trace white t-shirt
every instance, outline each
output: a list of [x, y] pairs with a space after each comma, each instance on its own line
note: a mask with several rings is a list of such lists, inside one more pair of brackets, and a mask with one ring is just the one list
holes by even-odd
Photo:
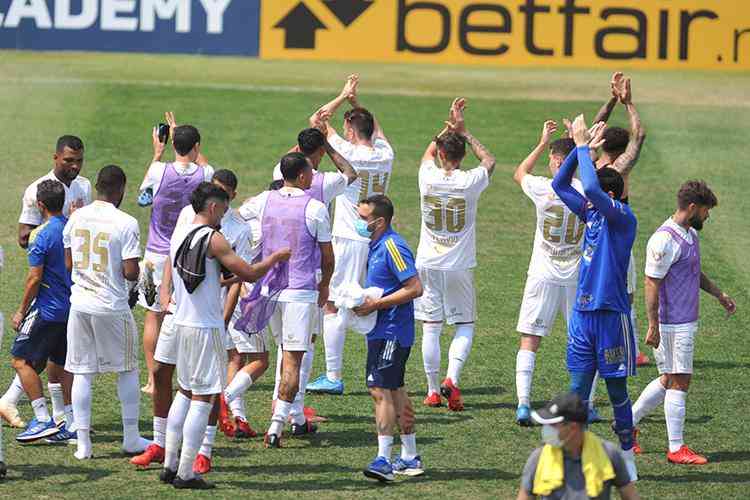
[[[215, 328], [224, 331], [223, 305], [220, 264], [217, 259], [207, 256], [205, 265], [206, 275], [203, 280], [192, 293], [188, 293], [179, 274], [173, 265], [172, 270], [175, 303], [174, 318], [175, 325], [197, 328]], [[177, 225], [170, 241], [170, 263], [174, 263], [177, 251], [190, 231], [198, 227], [198, 224]], [[203, 234], [213, 232], [211, 228], [205, 227], [196, 234], [193, 239], [193, 244], [197, 244]]]
[[336, 134], [328, 138], [331, 146], [349, 162], [357, 173], [358, 177], [354, 182], [346, 187], [343, 193], [336, 198], [336, 207], [333, 226], [333, 235], [347, 239], [369, 243], [369, 239], [360, 236], [355, 230], [354, 223], [359, 217], [357, 210], [357, 206], [360, 201], [376, 194], [386, 194], [390, 183], [394, 158], [394, 153], [389, 143], [382, 138], [378, 138], [373, 141], [373, 147], [352, 144]]
[[428, 160], [421, 164], [419, 172], [420, 203], [422, 217], [420, 237], [416, 260], [416, 267], [438, 270], [466, 270], [476, 267], [476, 219], [480, 195], [489, 184], [488, 172], [483, 166], [466, 171], [458, 169], [449, 173], [438, 167], [434, 161]]
[[[657, 279], [664, 279], [672, 265], [681, 258], [681, 249], [679, 244], [667, 231], [656, 231], [650, 238], [647, 245], [645, 272], [646, 276]], [[686, 229], [675, 222], [670, 218], [665, 221], [664, 225], [675, 231], [691, 245], [698, 237], [698, 232], [693, 228]], [[698, 321], [689, 323], [668, 325], [660, 324], [660, 330], [668, 333], [687, 332], [697, 330]]]
[[[166, 169], [167, 162], [153, 162], [148, 169], [145, 177], [139, 189], [142, 192], [149, 188], [153, 190], [154, 196], [157, 193]], [[213, 167], [209, 165], [202, 167], [194, 163], [187, 164], [187, 165], [174, 162], [172, 164], [178, 175], [185, 176], [192, 175], [199, 168], [203, 169], [204, 175], [204, 179], [207, 183], [211, 181], [214, 173]]]
[[[34, 226], [39, 226], [43, 222], [42, 215], [38, 209], [36, 197], [38, 184], [45, 180], [60, 180], [54, 175], [54, 171], [50, 171], [49, 173], [33, 182], [25, 191], [23, 196], [21, 213], [18, 221], [19, 223]], [[88, 179], [79, 175], [71, 182], [70, 186], [63, 185], [65, 193], [65, 199], [63, 209], [63, 213], [66, 217], [70, 217], [71, 208], [79, 208], [91, 203], [92, 197], [91, 184]]]
[[128, 310], [129, 285], [123, 274], [123, 260], [139, 259], [141, 255], [139, 244], [140, 238], [138, 222], [135, 218], [118, 209], [110, 203], [100, 201], [94, 202], [73, 212], [63, 231], [63, 247], [71, 249], [73, 264], [71, 298], [71, 309], [90, 314], [104, 314]]
[[[220, 231], [224, 236], [236, 254], [250, 264], [257, 253], [253, 253], [252, 245], [253, 239], [249, 223], [243, 220], [237, 211], [230, 207], [222, 218]], [[188, 205], [181, 210], [175, 227], [192, 224], [196, 214], [191, 205]]]
[[[325, 206], [313, 198], [307, 205], [305, 212], [306, 225], [312, 236], [320, 243], [326, 243], [332, 240], [329, 214]], [[255, 220], [262, 221], [263, 214], [270, 192], [266, 191], [246, 201], [239, 210], [239, 214], [246, 220]], [[282, 302], [294, 302], [313, 303], [317, 302], [318, 294], [317, 290], [282, 290], [277, 299]], [[277, 192], [290, 196], [302, 196], [306, 193], [300, 189], [283, 187]]]
[[[536, 208], [536, 225], [533, 250], [528, 270], [529, 276], [562, 286], [576, 285], [581, 254], [581, 242], [586, 224], [568, 209], [551, 187], [552, 179], [528, 174], [522, 178], [521, 186], [525, 194], [533, 201]], [[582, 185], [578, 179], [573, 179], [571, 183], [574, 189], [583, 194]]]
[[[326, 206], [329, 207], [334, 199], [345, 191], [348, 184], [348, 178], [338, 171], [336, 172], [323, 172], [323, 201]], [[274, 167], [273, 176], [273, 181], [283, 180], [283, 176], [279, 164]]]

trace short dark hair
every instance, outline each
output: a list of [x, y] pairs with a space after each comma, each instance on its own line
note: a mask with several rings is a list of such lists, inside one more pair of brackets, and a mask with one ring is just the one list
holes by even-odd
[[460, 161], [466, 156], [466, 139], [460, 134], [453, 132], [448, 132], [435, 139], [438, 150], [442, 152], [449, 161]]
[[96, 188], [98, 193], [106, 195], [113, 195], [118, 193], [123, 190], [127, 180], [125, 173], [118, 165], [107, 165], [100, 170], [97, 177]]
[[602, 146], [602, 150], [612, 156], [620, 156], [626, 149], [630, 138], [630, 134], [626, 129], [619, 127], [608, 127], [605, 131], [603, 136], [604, 138], [604, 142]]
[[65, 192], [63, 184], [56, 180], [48, 179], [39, 183], [37, 186], [36, 200], [44, 205], [49, 212], [61, 212], [63, 208], [65, 199]]
[[361, 203], [369, 205], [373, 207], [373, 214], [377, 217], [383, 217], [388, 225], [390, 225], [394, 214], [394, 207], [391, 201], [387, 196], [379, 194], [371, 196], [360, 202]]
[[57, 140], [56, 147], [56, 152], [59, 153], [63, 151], [66, 147], [72, 150], [76, 151], [80, 151], [84, 149], [84, 145], [82, 141], [79, 137], [71, 135], [63, 135]]
[[692, 203], [698, 205], [712, 208], [718, 205], [718, 200], [716, 196], [704, 180], [688, 180], [679, 189], [677, 196], [678, 207], [684, 210]]
[[624, 191], [624, 182], [620, 173], [615, 169], [608, 167], [603, 167], [596, 171], [600, 186], [605, 193], [612, 192], [616, 200], [620, 200]]
[[228, 193], [219, 187], [209, 182], [201, 182], [196, 188], [191, 195], [190, 201], [192, 207], [196, 213], [200, 213], [206, 208], [209, 201], [222, 201], [229, 204], [229, 197]]
[[318, 128], [306, 128], [298, 134], [297, 142], [301, 152], [306, 155], [310, 155], [314, 153], [324, 146], [326, 139], [323, 133]]
[[302, 171], [310, 165], [304, 154], [297, 152], [289, 153], [282, 157], [280, 164], [281, 173], [285, 181], [293, 181], [297, 179]]
[[278, 179], [273, 181], [272, 181], [269, 186], [269, 191], [277, 191], [281, 189], [284, 185], [284, 183], [283, 179]]
[[223, 185], [228, 187], [236, 191], [238, 184], [238, 180], [235, 174], [231, 170], [225, 169], [221, 169], [214, 172], [212, 179], [218, 181]]
[[554, 141], [550, 144], [550, 154], [555, 155], [567, 157], [570, 153], [576, 146], [575, 141], [571, 138], [561, 138]]
[[344, 116], [344, 118], [357, 132], [361, 136], [370, 139], [374, 132], [374, 117], [367, 109], [359, 107], [347, 111]]
[[174, 128], [173, 142], [176, 152], [180, 155], [187, 155], [195, 146], [201, 142], [201, 137], [197, 128], [191, 125], [182, 125]]

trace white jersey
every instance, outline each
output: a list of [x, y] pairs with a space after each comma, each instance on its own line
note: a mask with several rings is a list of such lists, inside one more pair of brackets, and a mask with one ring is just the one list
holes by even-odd
[[[328, 209], [336, 197], [343, 194], [348, 184], [348, 178], [338, 171], [336, 172], [323, 172], [323, 202]], [[278, 164], [274, 167], [273, 176], [273, 181], [283, 180], [283, 176], [281, 172], [280, 164]], [[316, 169], [314, 172], [318, 172]]]
[[483, 167], [478, 167], [468, 171], [456, 170], [449, 173], [439, 168], [432, 159], [422, 163], [419, 172], [419, 184], [422, 219], [419, 245], [417, 251], [416, 266], [420, 269], [449, 270], [454, 271], [470, 269], [476, 267], [476, 219], [479, 197], [489, 184], [488, 170]]
[[[533, 250], [527, 275], [561, 286], [576, 285], [578, 276], [578, 270], [581, 254], [581, 241], [586, 224], [568, 209], [551, 187], [552, 179], [528, 174], [522, 178], [521, 186], [525, 194], [533, 201], [536, 208], [536, 226]], [[572, 187], [583, 194], [583, 189], [579, 179], [572, 179]]]
[[137, 220], [109, 203], [101, 201], [94, 202], [73, 212], [63, 231], [63, 243], [65, 248], [71, 250], [73, 265], [72, 274], [71, 309], [94, 315], [128, 311], [129, 284], [123, 275], [123, 260], [139, 259], [141, 255], [139, 246], [140, 234]]
[[[253, 251], [253, 237], [250, 224], [242, 219], [238, 212], [230, 207], [222, 218], [220, 231], [225, 237], [233, 251], [244, 260], [250, 264], [258, 253]], [[187, 204], [180, 212], [176, 225], [178, 227], [193, 223], [196, 214], [192, 206]]]
[[[206, 274], [203, 280], [192, 293], [188, 293], [181, 278], [174, 265], [175, 256], [177, 251], [189, 233], [200, 225], [192, 223], [176, 227], [170, 242], [170, 261], [172, 266], [172, 277], [175, 301], [174, 324], [178, 326], [183, 326], [197, 328], [215, 328], [224, 331], [223, 306], [221, 281], [221, 267], [219, 262], [214, 258], [206, 256], [205, 268]], [[193, 237], [193, 244], [197, 243], [205, 232], [213, 232], [212, 228], [205, 227]]]
[[359, 202], [375, 194], [386, 194], [390, 183], [394, 157], [394, 153], [389, 143], [382, 138], [378, 138], [373, 141], [373, 147], [352, 144], [336, 134], [329, 138], [330, 145], [349, 162], [357, 173], [357, 179], [351, 184], [347, 186], [343, 193], [336, 198], [336, 208], [334, 218], [332, 234], [335, 236], [369, 243], [369, 239], [363, 237], [358, 234], [353, 223], [359, 218], [357, 207]]
[[[167, 163], [163, 162], [153, 162], [148, 169], [145, 177], [139, 189], [141, 192], [147, 189], [152, 189], [154, 196], [157, 193], [162, 181], [166, 169]], [[202, 169], [204, 174], [204, 179], [207, 183], [211, 181], [215, 170], [210, 165], [202, 166], [192, 163], [186, 165], [178, 163], [172, 163], [177, 174], [181, 176], [191, 176], [197, 169]]]
[[[39, 183], [45, 180], [54, 180], [59, 181], [52, 170], [51, 170], [48, 174], [38, 179], [28, 186], [24, 193], [21, 213], [18, 222], [25, 225], [37, 226], [41, 225], [43, 221], [42, 215], [37, 206], [37, 187]], [[70, 216], [72, 210], [90, 204], [92, 199], [91, 190], [91, 184], [89, 180], [79, 175], [71, 183], [69, 187], [63, 183], [65, 194], [65, 199], [63, 209], [63, 213], [66, 217]]]

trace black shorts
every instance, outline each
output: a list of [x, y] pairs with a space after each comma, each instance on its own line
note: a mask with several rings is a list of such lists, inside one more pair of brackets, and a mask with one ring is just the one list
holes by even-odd
[[48, 359], [58, 365], [65, 366], [67, 350], [67, 324], [63, 322], [50, 322], [42, 319], [40, 312], [36, 309], [31, 309], [26, 315], [21, 323], [19, 331], [11, 347], [11, 353], [13, 357], [23, 359], [29, 362], [34, 363]]
[[366, 384], [368, 388], [382, 388], [391, 390], [395, 390], [404, 386], [404, 380], [406, 365], [411, 350], [411, 346], [407, 347], [400, 346], [396, 340], [389, 340], [377, 339], [367, 341], [368, 348], [366, 370]]

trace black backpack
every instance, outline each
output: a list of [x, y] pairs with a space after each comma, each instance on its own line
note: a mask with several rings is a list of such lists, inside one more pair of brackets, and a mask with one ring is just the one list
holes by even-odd
[[187, 235], [175, 254], [174, 263], [176, 270], [183, 282], [188, 293], [193, 293], [206, 277], [206, 257], [210, 240], [215, 230], [205, 233], [195, 245], [192, 244], [196, 234], [205, 228], [211, 228], [207, 225], [201, 225], [193, 230]]

